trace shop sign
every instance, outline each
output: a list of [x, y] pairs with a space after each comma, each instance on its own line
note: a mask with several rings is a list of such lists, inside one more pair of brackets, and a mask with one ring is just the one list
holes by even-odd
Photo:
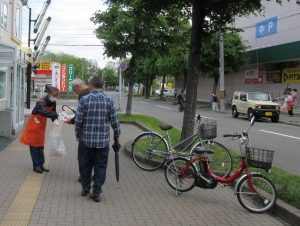
[[57, 88], [60, 89], [60, 65], [54, 64], [53, 63], [52, 70], [52, 86]]
[[73, 92], [73, 90], [71, 84], [74, 79], [74, 65], [68, 65], [68, 70], [67, 75], [68, 73], [67, 82], [67, 92]]
[[281, 76], [282, 78], [281, 70], [268, 70], [267, 73], [267, 78], [266, 83], [281, 83], [281, 79], [282, 81]]
[[36, 74], [35, 77], [38, 78], [46, 78], [46, 74]]
[[51, 62], [40, 62], [39, 65], [39, 69], [42, 70], [51, 70]]
[[251, 70], [246, 70], [245, 75], [245, 84], [255, 84], [262, 83], [263, 73], [263, 69], [255, 69]]
[[286, 68], [288, 69], [283, 69], [282, 72], [282, 83], [300, 83], [300, 68]]
[[68, 66], [66, 65], [61, 65], [61, 69], [60, 73], [61, 71], [60, 75], [61, 73], [60, 82], [60, 92], [67, 92], [67, 76], [68, 76], [67, 72]]

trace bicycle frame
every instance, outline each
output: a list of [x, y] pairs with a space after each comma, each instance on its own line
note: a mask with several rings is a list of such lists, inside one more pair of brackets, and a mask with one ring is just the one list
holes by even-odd
[[[208, 157], [204, 156], [206, 157], [200, 157], [196, 158], [191, 161], [178, 173], [179, 175], [183, 173], [184, 171], [190, 167], [190, 165], [195, 163], [195, 161], [200, 160], [205, 160], [207, 164], [206, 163], [206, 167], [208, 174], [214, 175], [216, 178], [218, 182], [227, 183], [234, 181], [243, 171], [244, 170], [247, 175], [248, 179], [248, 183], [250, 187], [254, 192], [258, 194], [258, 192], [253, 185], [251, 180], [251, 176], [248, 170], [247, 165], [245, 161], [245, 158], [242, 158], [242, 161], [237, 171], [229, 178], [222, 178], [214, 174], [213, 173], [209, 168], [208, 159]], [[195, 176], [191, 175], [184, 175], [184, 173], [181, 177], [195, 178]]]

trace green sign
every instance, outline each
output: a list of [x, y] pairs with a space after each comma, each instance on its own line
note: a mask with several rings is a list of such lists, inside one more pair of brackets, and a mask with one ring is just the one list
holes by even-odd
[[68, 73], [67, 80], [67, 92], [74, 92], [72, 88], [71, 84], [74, 79], [74, 69], [75, 71], [74, 65], [68, 65], [68, 71], [67, 75]]

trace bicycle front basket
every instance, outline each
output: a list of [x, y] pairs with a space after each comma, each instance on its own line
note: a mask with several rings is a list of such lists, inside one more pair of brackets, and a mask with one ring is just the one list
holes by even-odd
[[262, 149], [254, 148], [250, 147], [246, 147], [247, 165], [252, 167], [264, 169], [269, 169], [271, 168], [273, 159], [274, 151]]
[[216, 120], [211, 119], [207, 119], [199, 126], [199, 130], [201, 139], [213, 139], [217, 137], [217, 124]]

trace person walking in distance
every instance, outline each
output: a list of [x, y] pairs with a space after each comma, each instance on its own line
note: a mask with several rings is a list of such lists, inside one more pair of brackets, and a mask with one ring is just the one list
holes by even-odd
[[110, 133], [110, 124], [114, 133], [114, 141], [119, 142], [119, 136], [121, 135], [119, 119], [115, 104], [112, 98], [103, 93], [102, 89], [103, 85], [103, 80], [98, 76], [91, 76], [88, 81], [90, 94], [82, 97], [79, 104], [76, 114], [75, 127], [76, 140], [79, 140], [83, 142], [83, 159], [81, 171], [82, 187], [81, 195], [85, 196], [89, 194], [91, 187], [91, 177], [92, 169], [94, 166], [95, 176], [95, 180], [93, 186], [93, 192], [89, 197], [98, 203], [100, 200], [100, 193], [102, 193], [102, 185], [104, 184], [106, 177], [106, 172], [108, 160]]
[[178, 99], [180, 104], [179, 111], [183, 112], [182, 111], [184, 110], [185, 106], [185, 102], [186, 98], [185, 92], [186, 91], [182, 90], [180, 95], [178, 95]]
[[177, 88], [175, 88], [174, 91], [174, 96], [176, 99], [177, 95]]
[[292, 97], [290, 93], [287, 93], [286, 96], [285, 101], [287, 105], [288, 115], [286, 116], [290, 117], [293, 117], [293, 107], [294, 103]]
[[[82, 97], [89, 94], [90, 92], [88, 86], [80, 79], [74, 79], [71, 84], [72, 88], [77, 95], [79, 95], [79, 96], [78, 103]], [[83, 151], [83, 142], [81, 141], [79, 141], [78, 146], [78, 153], [77, 157], [79, 169], [79, 172], [80, 176], [79, 176], [78, 180], [81, 184], [81, 163], [83, 159], [82, 155]], [[64, 123], [71, 124], [75, 124], [75, 120], [76, 116], [71, 119], [69, 119]], [[94, 179], [94, 175], [92, 178]]]
[[44, 167], [45, 160], [44, 153], [45, 133], [47, 121], [47, 118], [51, 118], [55, 125], [60, 125], [57, 119], [58, 115], [56, 111], [56, 100], [58, 96], [59, 90], [55, 87], [50, 87], [48, 90], [48, 94], [42, 99], [37, 102], [36, 105], [32, 111], [31, 116], [21, 137], [20, 142], [26, 145], [29, 145], [30, 149], [30, 154], [32, 159], [33, 165], [33, 170], [37, 173], [49, 172], [49, 169]]
[[218, 98], [215, 92], [214, 94], [213, 92], [212, 97], [212, 112], [218, 112], [216, 113], [220, 112], [218, 110]]
[[289, 94], [291, 93], [292, 89], [291, 90], [290, 85], [287, 85], [287, 86], [284, 91], [284, 95]]

